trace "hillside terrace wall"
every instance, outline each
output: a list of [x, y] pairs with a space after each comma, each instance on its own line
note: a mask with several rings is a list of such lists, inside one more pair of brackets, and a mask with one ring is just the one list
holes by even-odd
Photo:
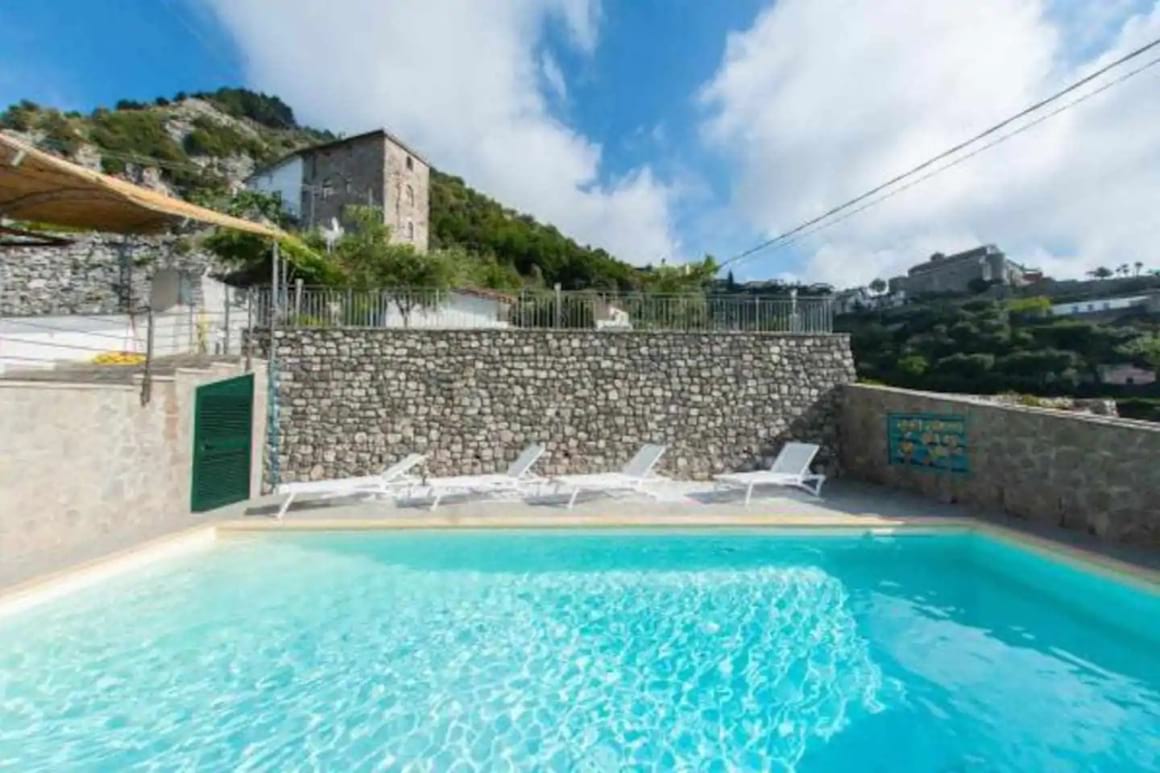
[[[151, 402], [142, 406], [138, 384], [0, 381], [0, 588], [131, 547], [158, 536], [206, 522], [209, 514], [191, 512], [190, 501], [196, 387], [240, 374], [240, 367], [223, 365], [210, 370], [177, 370], [176, 375], [154, 378]], [[255, 368], [255, 402], [253, 411], [251, 491], [257, 492], [261, 477], [261, 452], [266, 433], [266, 386], [264, 365]]]
[[[840, 403], [842, 467], [855, 477], [935, 497], [995, 509], [1031, 521], [1089, 533], [1110, 541], [1160, 548], [1160, 424], [1029, 407], [1002, 405], [977, 399], [875, 386], [850, 384], [843, 388]], [[896, 442], [893, 457], [888, 437], [892, 416], [951, 417], [965, 421], [965, 471], [953, 472], [903, 462]]]
[[0, 316], [34, 316], [56, 314], [112, 314], [138, 308], [149, 302], [153, 276], [160, 270], [171, 269], [187, 274], [192, 280], [188, 301], [198, 306], [202, 301], [201, 277], [217, 265], [212, 255], [189, 245], [179, 237], [125, 237], [96, 234], [59, 234], [72, 242], [62, 246], [9, 246], [0, 248]]
[[837, 389], [855, 378], [848, 336], [496, 330], [453, 331], [321, 330], [280, 331], [276, 335], [276, 421], [268, 483], [372, 474], [411, 451], [428, 453], [427, 473], [437, 475], [501, 471], [527, 443], [545, 442], [548, 453], [535, 470], [543, 475], [618, 470], [644, 442], [661, 442], [671, 446], [658, 471], [677, 478], [702, 480], [719, 471], [751, 468], [769, 461], [786, 439], [812, 440], [824, 446], [818, 466], [833, 473], [837, 462]]

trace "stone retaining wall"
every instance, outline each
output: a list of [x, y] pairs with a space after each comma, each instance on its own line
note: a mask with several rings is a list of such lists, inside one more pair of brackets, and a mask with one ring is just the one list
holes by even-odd
[[[1087, 532], [1109, 540], [1160, 548], [1160, 424], [1027, 407], [1002, 405], [979, 399], [864, 385], [845, 386], [841, 400], [841, 450], [843, 467], [856, 477], [949, 500], [997, 509], [1033, 521]], [[962, 416], [966, 421], [968, 472], [964, 473], [943, 472], [890, 462], [886, 418], [892, 413]]]
[[138, 308], [149, 301], [152, 275], [159, 269], [176, 269], [193, 277], [191, 302], [198, 306], [201, 300], [200, 278], [217, 265], [213, 256], [194, 247], [189, 238], [172, 236], [123, 238], [98, 234], [59, 234], [73, 240], [69, 245], [52, 247], [0, 247], [0, 316], [33, 316], [53, 314], [111, 314]]
[[847, 336], [556, 331], [455, 331], [301, 330], [276, 333], [278, 394], [275, 466], [267, 475], [278, 482], [369, 474], [412, 451], [428, 452], [430, 474], [463, 474], [501, 470], [529, 442], [545, 442], [549, 453], [536, 469], [543, 474], [577, 473], [618, 469], [645, 441], [671, 445], [659, 469], [672, 477], [701, 479], [719, 471], [751, 468], [769, 458], [789, 438], [818, 441], [826, 448], [818, 462], [833, 473], [837, 458], [836, 387], [854, 380], [853, 364]]

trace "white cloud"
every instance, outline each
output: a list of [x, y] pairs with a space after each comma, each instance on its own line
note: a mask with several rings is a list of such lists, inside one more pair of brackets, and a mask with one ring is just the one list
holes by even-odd
[[411, 142], [439, 168], [462, 176], [471, 184], [508, 205], [529, 212], [583, 242], [601, 246], [625, 259], [643, 262], [673, 253], [676, 247], [670, 220], [671, 190], [645, 167], [603, 184], [600, 179], [601, 147], [552, 116], [542, 89], [544, 74], [540, 57], [548, 24], [562, 24], [572, 45], [585, 54], [594, 52], [598, 43], [600, 8], [598, 0], [425, 0], [421, 2], [280, 0], [276, 14], [264, 0], [210, 0], [212, 7], [243, 51], [249, 83], [285, 98], [306, 122], [352, 133], [383, 125]]
[[541, 56], [541, 68], [542, 74], [548, 86], [558, 99], [563, 100], [567, 100], [567, 87], [563, 73], [558, 64], [554, 56], [549, 51], [545, 51]]
[[[1113, 58], [1111, 53], [1095, 61], [1070, 61], [1073, 20], [1061, 19], [1041, 0], [939, 0], [780, 0], [744, 32], [730, 36], [723, 61], [700, 95], [709, 113], [703, 128], [705, 139], [728, 155], [734, 167], [733, 206], [755, 227], [772, 235], [859, 193], [1018, 110]], [[1039, 265], [1058, 276], [1077, 275], [1094, 265], [1144, 262], [1160, 268], [1160, 185], [1160, 103], [1154, 97], [1159, 72], [1152, 70], [799, 245], [807, 256], [799, 272], [810, 279], [848, 285], [898, 273], [936, 250], [948, 252], [986, 242], [997, 243], [1014, 258]], [[1160, 35], [1160, 6], [1147, 13], [1119, 21], [1110, 34], [1116, 56]]]

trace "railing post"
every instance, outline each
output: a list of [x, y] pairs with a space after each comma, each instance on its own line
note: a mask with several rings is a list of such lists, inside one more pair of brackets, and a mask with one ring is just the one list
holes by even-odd
[[245, 359], [245, 370], [248, 374], [252, 369], [253, 323], [253, 305], [254, 287], [247, 288], [247, 315], [246, 326], [243, 338], [243, 343]]
[[147, 308], [147, 315], [146, 348], [140, 400], [143, 407], [149, 403], [151, 398], [152, 375], [151, 371], [154, 345], [154, 311], [151, 303]]
[[223, 350], [222, 354], [229, 355], [230, 343], [230, 290], [227, 288], [224, 293], [224, 300], [223, 321], [224, 327], [223, 346]]
[[556, 283], [554, 288], [555, 292], [556, 309], [555, 316], [555, 329], [559, 330], [562, 326], [562, 287], [560, 283]]

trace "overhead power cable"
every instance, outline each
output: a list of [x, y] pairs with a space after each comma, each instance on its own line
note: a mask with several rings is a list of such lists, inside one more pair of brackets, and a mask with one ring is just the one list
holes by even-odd
[[766, 240], [730, 258], [721, 264], [723, 268], [785, 240], [824, 220], [857, 204], [961, 151], [971, 145], [1002, 130], [1019, 120], [1062, 98], [1114, 69], [1160, 45], [1159, 37], [1091, 73], [1060, 90], [973, 136], [903, 172], [859, 195], [772, 238]]
[[1122, 75], [1034, 120], [967, 153], [864, 204], [824, 223], [769, 247], [772, 250], [780, 250], [836, 225], [864, 211], [878, 205], [911, 188], [982, 153], [1034, 127], [1160, 63], [1160, 56], [1137, 68]]

